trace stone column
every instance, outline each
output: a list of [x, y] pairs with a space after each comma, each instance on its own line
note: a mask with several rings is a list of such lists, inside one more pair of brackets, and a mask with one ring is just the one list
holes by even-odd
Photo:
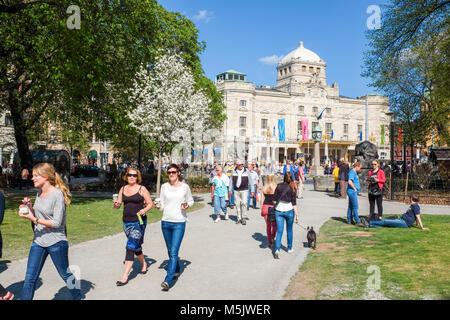
[[319, 176], [323, 174], [322, 169], [320, 165], [320, 143], [319, 141], [314, 143], [314, 151], [313, 164], [311, 168], [311, 176]]

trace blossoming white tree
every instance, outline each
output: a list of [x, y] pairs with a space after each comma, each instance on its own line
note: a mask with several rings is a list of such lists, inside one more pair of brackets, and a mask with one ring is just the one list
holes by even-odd
[[190, 138], [193, 133], [202, 129], [202, 116], [208, 109], [209, 101], [201, 90], [195, 90], [195, 80], [189, 68], [179, 54], [161, 53], [156, 57], [154, 65], [147, 66], [143, 65], [137, 74], [131, 91], [129, 100], [135, 106], [129, 114], [131, 124], [138, 132], [151, 141], [156, 143], [158, 151], [157, 195], [160, 194], [161, 160], [167, 147], [173, 145], [179, 144], [181, 139], [185, 145], [190, 145]]

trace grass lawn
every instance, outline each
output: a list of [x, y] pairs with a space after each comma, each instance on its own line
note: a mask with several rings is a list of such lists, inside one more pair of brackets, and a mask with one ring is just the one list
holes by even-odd
[[[394, 228], [375, 228], [366, 229], [342, 223], [345, 219], [336, 218], [327, 221], [320, 230], [317, 237], [317, 249], [309, 252], [307, 258], [291, 281], [285, 293], [284, 299], [450, 299], [450, 215], [421, 215], [423, 225], [431, 230], [423, 232], [418, 226], [406, 229]], [[367, 290], [367, 283], [373, 283], [370, 279], [375, 274], [368, 266], [378, 266], [380, 271], [380, 289]]]
[[[122, 218], [123, 206], [120, 210], [113, 209], [111, 199], [88, 198], [74, 197], [71, 204], [67, 209], [67, 230], [69, 243], [72, 245], [90, 240], [92, 240], [119, 233], [123, 231], [122, 224]], [[5, 215], [2, 225], [0, 226], [3, 238], [3, 259], [14, 260], [27, 257], [31, 243], [33, 239], [33, 233], [30, 222], [18, 216], [18, 207], [21, 202], [22, 197], [7, 197]], [[148, 223], [159, 221], [162, 216], [162, 211], [152, 208], [148, 214]], [[196, 203], [186, 211], [191, 212], [204, 207], [203, 203]], [[35, 195], [31, 198], [34, 204]]]

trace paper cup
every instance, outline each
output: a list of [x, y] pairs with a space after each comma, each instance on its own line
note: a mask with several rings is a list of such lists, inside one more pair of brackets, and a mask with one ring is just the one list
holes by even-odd
[[158, 204], [160, 203], [160, 198], [155, 198], [155, 203]]
[[119, 195], [117, 194], [113, 194], [113, 201], [118, 201], [118, 199]]
[[25, 214], [27, 214], [29, 212], [28, 207], [24, 206], [26, 207], [20, 207], [19, 209], [20, 213]]

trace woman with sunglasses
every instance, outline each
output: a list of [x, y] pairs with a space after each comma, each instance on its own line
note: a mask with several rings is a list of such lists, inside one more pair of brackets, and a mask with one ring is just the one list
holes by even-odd
[[194, 202], [189, 186], [181, 181], [180, 172], [179, 168], [174, 164], [170, 164], [167, 169], [169, 181], [161, 186], [160, 197], [160, 203], [155, 205], [159, 210], [163, 210], [163, 215], [161, 223], [162, 231], [167, 248], [169, 257], [169, 261], [167, 269], [167, 274], [164, 280], [161, 284], [163, 290], [168, 291], [173, 279], [180, 275], [180, 267], [178, 254], [184, 234], [187, 220], [186, 210], [195, 203]]
[[120, 209], [122, 202], [124, 203], [123, 218], [123, 228], [128, 240], [126, 245], [125, 264], [124, 274], [120, 280], [116, 282], [116, 286], [125, 286], [128, 282], [128, 277], [131, 272], [135, 254], [142, 265], [141, 274], [147, 274], [147, 265], [143, 254], [142, 249], [147, 221], [146, 213], [151, 209], [153, 205], [149, 191], [144, 186], [140, 185], [142, 178], [139, 170], [133, 168], [129, 168], [123, 178], [127, 184], [120, 189], [117, 201], [113, 200], [114, 208]]
[[[369, 178], [372, 178], [372, 185], [369, 185], [369, 195], [368, 195], [370, 207], [370, 213], [369, 220], [381, 220], [383, 211], [382, 203], [383, 197], [383, 186], [386, 180], [384, 171], [380, 167], [380, 160], [372, 160], [372, 166], [373, 170], [368, 173]], [[375, 215], [375, 202], [377, 203], [378, 215]], [[371, 187], [375, 185], [375, 190]], [[379, 188], [379, 191], [376, 187], [377, 184]]]

